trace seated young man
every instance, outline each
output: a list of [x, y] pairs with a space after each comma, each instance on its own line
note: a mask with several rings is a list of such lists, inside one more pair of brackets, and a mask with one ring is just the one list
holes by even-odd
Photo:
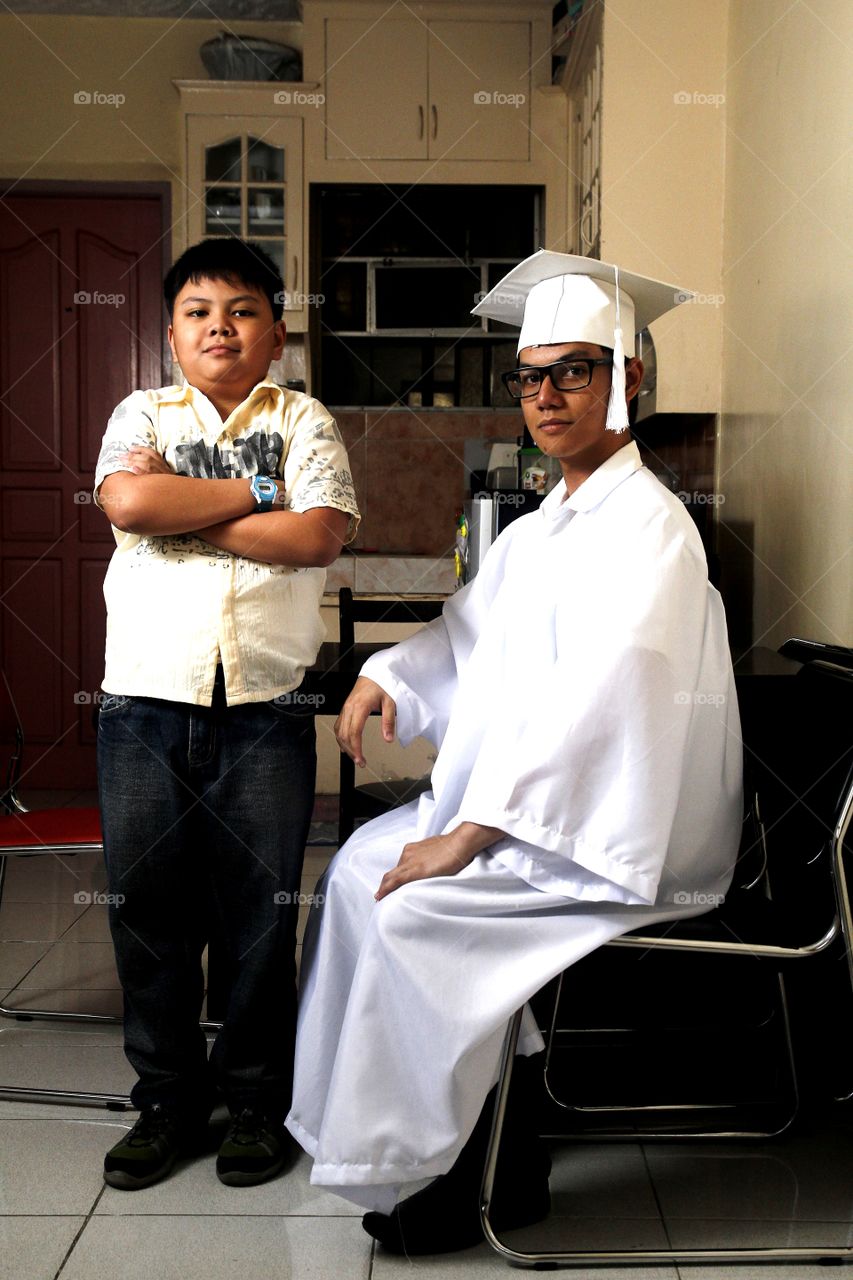
[[[642, 375], [632, 336], [687, 295], [594, 260], [541, 252], [514, 269], [475, 311], [522, 325], [516, 370], [504, 378], [538, 447], [560, 463], [563, 478], [537, 511], [514, 522], [493, 544], [476, 579], [448, 601], [440, 619], [367, 663], [336, 724], [340, 746], [363, 765], [362, 732], [369, 713], [381, 711], [384, 738], [426, 736], [439, 748], [430, 794], [359, 829], [331, 862], [305, 938], [293, 1101], [287, 1127], [314, 1159], [312, 1180], [369, 1209], [363, 1226], [389, 1249], [410, 1254], [462, 1248], [482, 1240], [478, 1206], [489, 1117], [484, 1101], [495, 1082], [507, 1021], [545, 982], [596, 947], [637, 926], [696, 913], [729, 885], [741, 828], [741, 739], [722, 601], [709, 582], [702, 542], [682, 504], [645, 469], [628, 430], [627, 401], [637, 393]], [[491, 1219], [498, 1230], [535, 1222], [550, 1209], [547, 1153], [517, 1107], [508, 1118]], [[521, 1059], [543, 1047], [528, 1008], [519, 1044]], [[403, 1199], [424, 1178], [430, 1185]]]

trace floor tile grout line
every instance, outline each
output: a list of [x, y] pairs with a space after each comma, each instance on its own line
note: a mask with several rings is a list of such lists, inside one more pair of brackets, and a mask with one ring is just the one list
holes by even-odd
[[[658, 1190], [648, 1158], [647, 1144], [641, 1141], [639, 1146], [644, 1168], [645, 1168], [651, 1190], [658, 1212], [659, 1220], [663, 1230], [667, 1244], [670, 1249], [674, 1248], [667, 1219], [664, 1213]], [[678, 1265], [674, 1261], [671, 1265], [675, 1266], [676, 1272], [680, 1276]]]
[[93, 1203], [85, 1217], [83, 1222], [62, 1259], [58, 1269], [54, 1274], [53, 1280], [58, 1280], [83, 1233], [91, 1220], [100, 1201], [104, 1194], [106, 1187], [102, 1186], [98, 1192]]

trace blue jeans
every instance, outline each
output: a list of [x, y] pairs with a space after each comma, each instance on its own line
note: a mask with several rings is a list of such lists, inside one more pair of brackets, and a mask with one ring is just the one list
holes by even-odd
[[[290, 1104], [296, 1016], [295, 945], [301, 870], [313, 803], [316, 762], [314, 716], [283, 700], [227, 708], [219, 678], [210, 709], [150, 698], [106, 695], [99, 717], [98, 749], [99, 790], [111, 906], [110, 923], [124, 999], [125, 1051], [139, 1078], [130, 1095], [135, 1107], [158, 1103], [204, 1113], [211, 1105], [218, 1085], [232, 1112], [253, 1105], [282, 1118]], [[223, 1022], [208, 1063], [205, 1037], [198, 1025], [204, 989], [200, 953], [213, 936], [228, 980]]]

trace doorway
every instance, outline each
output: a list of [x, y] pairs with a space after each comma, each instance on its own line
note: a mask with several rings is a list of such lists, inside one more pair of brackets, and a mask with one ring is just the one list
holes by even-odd
[[27, 736], [22, 788], [88, 789], [95, 785], [95, 718], [104, 659], [105, 613], [102, 585], [114, 543], [110, 525], [92, 501], [93, 475], [103, 432], [113, 407], [135, 388], [160, 386], [170, 381], [160, 283], [170, 260], [170, 190], [167, 183], [10, 183], [0, 196], [0, 499], [0, 656]]

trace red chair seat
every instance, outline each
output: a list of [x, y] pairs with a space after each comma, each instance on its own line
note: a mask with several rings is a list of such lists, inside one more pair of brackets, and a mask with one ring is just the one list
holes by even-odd
[[70, 846], [100, 846], [102, 842], [100, 815], [97, 807], [80, 807], [30, 811], [23, 814], [0, 815], [0, 853], [37, 853], [55, 848], [66, 848]]

